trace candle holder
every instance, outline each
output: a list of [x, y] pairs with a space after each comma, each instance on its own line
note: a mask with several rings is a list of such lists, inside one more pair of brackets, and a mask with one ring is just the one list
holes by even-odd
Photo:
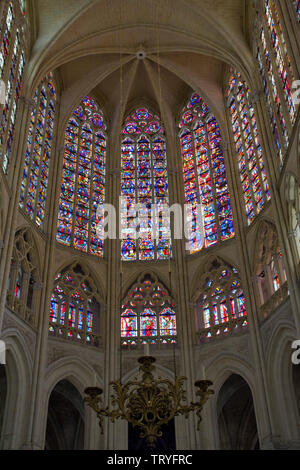
[[198, 424], [197, 429], [199, 430], [201, 419], [201, 414], [203, 407], [211, 395], [215, 392], [209, 388], [213, 383], [208, 380], [199, 380], [194, 383], [197, 388], [196, 395], [198, 401], [185, 404], [186, 400], [186, 393], [183, 387], [186, 377], [176, 377], [174, 384], [170, 379], [160, 377], [155, 378], [153, 374], [156, 369], [154, 365], [156, 359], [152, 356], [143, 356], [138, 359], [140, 366], [139, 370], [142, 374], [142, 380], [135, 379], [124, 384], [121, 384], [120, 380], [110, 383], [114, 392], [111, 398], [113, 409], [103, 406], [102, 399], [103, 390], [96, 387], [90, 387], [84, 390], [87, 396], [83, 400], [96, 412], [101, 430], [103, 434], [103, 418], [108, 416], [113, 424], [118, 419], [123, 419], [131, 423], [133, 427], [137, 427], [141, 429], [140, 438], [146, 438], [148, 448], [154, 448], [158, 437], [162, 436], [161, 426], [169, 423], [175, 416], [183, 415], [186, 419], [190, 412], [196, 411], [198, 419]]

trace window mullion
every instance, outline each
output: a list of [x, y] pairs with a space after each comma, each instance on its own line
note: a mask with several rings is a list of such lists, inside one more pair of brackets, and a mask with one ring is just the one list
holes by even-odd
[[[208, 158], [210, 173], [211, 186], [213, 198], [215, 216], [218, 238], [217, 242], [220, 242], [222, 239], [221, 229], [219, 217], [218, 202], [215, 185], [215, 176], [213, 170], [213, 164], [212, 159], [211, 148], [210, 133], [209, 133], [207, 124], [205, 121], [206, 146], [207, 145]], [[222, 154], [223, 158], [225, 157]], [[225, 167], [225, 163], [224, 161], [224, 165]]]
[[[259, 178], [264, 204], [267, 202], [267, 197], [266, 190], [263, 179], [262, 178], [262, 171], [261, 164], [258, 153], [254, 131], [251, 115], [251, 111], [250, 109], [248, 93], [247, 94], [245, 88], [244, 84], [243, 84], [245, 96], [245, 102], [246, 104], [249, 123], [251, 135], [252, 136], [253, 146], [255, 153], [256, 164], [257, 164]], [[253, 107], [254, 119], [256, 123], [256, 113], [253, 105]], [[261, 157], [263, 162], [264, 168], [265, 166], [264, 157], [263, 152]], [[258, 137], [257, 137], [260, 143], [260, 136], [261, 138], [257, 128]]]
[[[290, 136], [292, 129], [290, 115], [287, 105], [286, 97], [283, 89], [283, 85], [279, 77], [279, 70], [277, 64], [273, 45], [270, 36], [271, 32], [268, 25], [266, 17], [264, 17], [263, 21], [265, 36], [270, 58], [273, 71], [273, 77], [275, 81], [277, 92], [280, 99], [281, 107], [285, 122], [286, 122], [288, 136]], [[276, 74], [274, 71], [275, 68]]]
[[[252, 176], [250, 168], [249, 157], [246, 145], [245, 137], [244, 133], [243, 124], [241, 118], [241, 114], [240, 103], [237, 98], [237, 95], [234, 97], [237, 109], [237, 114], [240, 130], [240, 135], [241, 135], [243, 151], [245, 160], [246, 172], [249, 183], [250, 190], [252, 203], [253, 208], [255, 213], [254, 216], [258, 214], [256, 201], [254, 192], [253, 187], [253, 183]], [[249, 115], [248, 117], [248, 122], [249, 120]]]
[[50, 105], [50, 99], [49, 95], [46, 89], [47, 105], [45, 111], [45, 117], [42, 136], [43, 140], [42, 141], [39, 159], [39, 166], [37, 178], [37, 186], [35, 196], [34, 206], [33, 221], [37, 220], [36, 219], [36, 214], [38, 203], [38, 189], [40, 188], [41, 178], [43, 156], [43, 154], [45, 150], [45, 135], [47, 127], [47, 116]]
[[78, 127], [78, 143], [76, 156], [75, 173], [74, 191], [73, 198], [74, 198], [73, 203], [73, 215], [72, 220], [71, 241], [71, 245], [75, 248], [74, 244], [75, 236], [76, 221], [77, 203], [77, 198], [79, 174], [80, 160], [80, 151], [82, 144], [82, 137], [83, 128], [82, 130], [82, 125], [81, 123]]
[[[26, 145], [28, 142], [28, 138], [31, 122], [31, 117], [33, 112], [34, 114], [34, 124], [32, 132], [32, 140], [30, 148], [29, 159], [28, 172], [25, 190], [24, 195], [24, 209], [26, 212], [26, 204], [28, 196], [30, 178], [32, 166], [33, 158], [34, 144], [37, 136], [36, 131], [37, 133], [37, 126], [39, 115], [39, 110], [38, 105], [40, 104], [40, 100], [37, 99], [37, 101], [35, 104], [35, 109], [32, 110], [30, 117], [30, 123], [28, 129], [27, 136], [27, 140]], [[39, 92], [37, 96], [40, 98], [41, 93], [41, 89], [39, 87]], [[27, 150], [27, 144], [26, 146], [26, 152]]]
[[[282, 160], [284, 158], [287, 147], [285, 140], [281, 123], [278, 116], [278, 112], [275, 106], [274, 98], [273, 96], [272, 85], [270, 81], [269, 73], [266, 66], [266, 57], [263, 45], [260, 39], [259, 47], [262, 57], [262, 65], [264, 74], [267, 84], [267, 92], [268, 96], [266, 94], [266, 99], [271, 106], [272, 110], [272, 118], [274, 118], [278, 132], [278, 137], [280, 144], [282, 156]], [[273, 128], [272, 131], [274, 134]], [[271, 124], [273, 126], [272, 121]], [[281, 160], [281, 164], [283, 163]], [[269, 101], [268, 99], [269, 95]], [[270, 119], [271, 121], [271, 116]], [[275, 140], [275, 135], [274, 138]]]

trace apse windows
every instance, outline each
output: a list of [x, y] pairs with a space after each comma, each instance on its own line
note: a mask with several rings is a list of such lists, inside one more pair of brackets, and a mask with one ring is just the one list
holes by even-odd
[[183, 110], [179, 126], [180, 130], [179, 134], [183, 164], [183, 170], [185, 197], [187, 208], [188, 225], [190, 232], [190, 253], [194, 253], [204, 248], [212, 246], [219, 242], [232, 238], [234, 234], [233, 220], [222, 145], [222, 140], [218, 123], [207, 105], [198, 94], [194, 93]]
[[267, 108], [281, 166], [288, 146], [291, 133], [296, 117], [296, 109], [292, 97], [291, 85], [294, 80], [294, 76], [285, 38], [284, 37], [276, 4], [273, 0], [264, 0], [263, 5], [263, 9], [264, 13], [259, 31], [257, 55], [258, 62], [267, 101]]
[[67, 125], [65, 136], [65, 144], [62, 181], [59, 205], [57, 239], [61, 243], [81, 251], [103, 257], [103, 241], [99, 236], [98, 226], [99, 222], [97, 212], [100, 206], [104, 204], [105, 194], [105, 168], [107, 148], [106, 126], [103, 115], [94, 99], [86, 96], [75, 110]]
[[167, 290], [158, 280], [154, 275], [151, 274], [141, 275], [136, 283], [131, 288], [122, 302], [121, 319], [121, 341], [123, 345], [135, 345], [139, 343], [145, 344], [146, 343], [152, 344], [159, 343], [174, 343], [176, 340], [176, 318], [174, 301], [170, 296]]
[[21, 229], [16, 233], [14, 243], [9, 279], [9, 284], [7, 296], [7, 303], [8, 307], [23, 318], [27, 322], [33, 326], [37, 326], [37, 318], [35, 314], [37, 299], [41, 285], [39, 275], [37, 253], [37, 249], [31, 233], [28, 229]]
[[219, 337], [240, 330], [247, 325], [247, 316], [244, 292], [242, 288], [240, 278], [237, 269], [221, 260], [216, 259], [212, 261], [206, 272], [200, 278], [198, 290], [196, 295], [197, 323], [198, 335], [201, 342], [215, 337]]
[[41, 228], [45, 219], [46, 201], [50, 162], [54, 147], [55, 118], [56, 114], [56, 96], [55, 85], [51, 74], [43, 80], [35, 92], [33, 100], [34, 106], [31, 113], [30, 122], [27, 138], [27, 143], [20, 197], [20, 206], [30, 218]]
[[[169, 216], [165, 217], [163, 222], [160, 208], [169, 208], [168, 181], [165, 133], [161, 123], [159, 117], [153, 114], [146, 108], [139, 108], [126, 119], [122, 131], [121, 156], [121, 196], [123, 201], [122, 214], [127, 216], [121, 230], [121, 256], [123, 261], [135, 261], [165, 260], [170, 257], [171, 249], [171, 240], [169, 222]], [[139, 232], [137, 235], [136, 212], [139, 207], [140, 223]], [[153, 204], [157, 209], [154, 217], [151, 209]]]
[[232, 71], [227, 94], [228, 98], [228, 106], [230, 110], [235, 149], [237, 155], [240, 177], [244, 196], [244, 200], [248, 223], [249, 225], [261, 211], [266, 203], [270, 198], [270, 194], [266, 171], [264, 165], [263, 155], [255, 116], [254, 108], [250, 98], [250, 91], [247, 84], [238, 72]]
[[50, 307], [49, 330], [51, 335], [76, 342], [84, 343], [96, 346], [100, 346], [100, 305], [99, 294], [90, 273], [79, 265], [75, 263], [74, 265], [60, 273], [55, 278]]
[[0, 104], [0, 158], [3, 171], [7, 173], [14, 137], [16, 116], [19, 102], [24, 69], [25, 65], [25, 46], [27, 38], [27, 29], [23, 14], [20, 7], [20, 2], [5, 2], [3, 13], [3, 18], [0, 33], [0, 78], [5, 84], [6, 90], [4, 104]]
[[264, 221], [260, 224], [256, 242], [256, 264], [255, 268], [256, 272], [256, 285], [259, 296], [260, 304], [266, 306], [263, 310], [265, 315], [274, 309], [282, 300], [279, 296], [277, 302], [276, 300], [272, 301], [272, 305], [268, 305], [268, 301], [273, 295], [277, 293], [286, 282], [287, 279], [283, 263], [283, 259], [275, 226], [273, 224]]

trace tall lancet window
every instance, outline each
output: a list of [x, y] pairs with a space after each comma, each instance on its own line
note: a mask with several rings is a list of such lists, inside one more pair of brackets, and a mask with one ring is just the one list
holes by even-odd
[[274, 136], [281, 165], [283, 161], [285, 152], [289, 143], [289, 139], [296, 116], [296, 109], [292, 97], [291, 85], [294, 80], [294, 76], [285, 38], [281, 27], [279, 14], [274, 0], [264, 0], [263, 5], [264, 14], [262, 18], [258, 34], [258, 45], [257, 56], [265, 93], [267, 100], [267, 106]]
[[[145, 108], [139, 108], [126, 119], [122, 132], [121, 157], [121, 195], [123, 199], [122, 215], [127, 215], [122, 227], [121, 256], [124, 261], [138, 260], [142, 261], [157, 260], [164, 260], [170, 257], [171, 244], [170, 237], [169, 217], [163, 209], [169, 207], [166, 141], [163, 128], [158, 116], [151, 113]], [[157, 208], [154, 216], [150, 208], [153, 204]], [[139, 219], [135, 216], [139, 209]]]
[[13, 143], [16, 117], [25, 63], [25, 46], [27, 38], [27, 27], [24, 19], [25, 9], [25, 2], [10, 1], [5, 3], [2, 12], [0, 35], [0, 79], [5, 85], [5, 93], [4, 104], [0, 104], [0, 158], [3, 171], [7, 173]]
[[53, 153], [54, 147], [55, 118], [56, 112], [56, 94], [54, 82], [51, 74], [44, 79], [36, 90], [33, 99], [34, 103], [34, 107], [31, 113], [30, 123], [27, 138], [27, 144], [24, 167], [23, 177], [20, 196], [20, 205], [33, 221], [42, 228], [45, 217], [46, 201], [50, 161]]
[[99, 238], [98, 223], [98, 208], [104, 203], [105, 193], [105, 167], [107, 146], [106, 127], [103, 115], [96, 102], [91, 98], [86, 96], [75, 110], [67, 125], [65, 136], [65, 148], [63, 166], [63, 172], [58, 217], [57, 240], [61, 243], [87, 253], [103, 257], [103, 240]]
[[259, 214], [270, 197], [269, 187], [263, 159], [263, 155], [258, 132], [255, 115], [254, 108], [250, 98], [250, 91], [247, 84], [238, 72], [233, 71], [230, 80], [228, 90], [228, 104], [230, 108], [236, 153], [238, 158], [239, 171], [244, 195], [244, 202], [249, 225], [254, 220], [255, 216]]
[[233, 220], [222, 147], [222, 140], [218, 123], [207, 105], [198, 94], [194, 93], [183, 110], [179, 126], [181, 130], [179, 134], [183, 161], [183, 170], [185, 197], [188, 208], [187, 213], [190, 236], [190, 253], [194, 253], [204, 248], [214, 245], [219, 242], [232, 238], [234, 234]]

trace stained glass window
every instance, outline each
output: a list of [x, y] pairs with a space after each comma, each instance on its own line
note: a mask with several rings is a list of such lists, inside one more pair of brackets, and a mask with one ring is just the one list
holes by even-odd
[[292, 3], [294, 4], [296, 11], [298, 20], [300, 23], [300, 0], [292, 0]]
[[222, 140], [219, 125], [209, 108], [199, 95], [194, 93], [183, 111], [179, 126], [180, 130], [179, 134], [183, 161], [183, 172], [186, 204], [188, 208], [187, 214], [190, 233], [190, 253], [195, 253], [203, 248], [214, 245], [218, 242], [232, 238], [234, 234], [233, 220], [222, 146]]
[[9, 278], [9, 284], [6, 301], [8, 307], [16, 313], [22, 316], [24, 320], [35, 327], [37, 322], [36, 307], [36, 300], [40, 290], [37, 288], [40, 284], [40, 279], [38, 265], [37, 249], [31, 232], [27, 227], [16, 232], [13, 246], [13, 250]]
[[98, 225], [99, 221], [99, 207], [104, 203], [105, 193], [105, 167], [107, 147], [106, 126], [103, 115], [94, 99], [86, 96], [75, 110], [67, 125], [65, 136], [65, 148], [61, 191], [59, 207], [57, 237], [58, 241], [81, 251], [103, 257], [103, 241], [99, 235]]
[[14, 137], [15, 123], [18, 106], [25, 63], [25, 47], [27, 32], [26, 24], [22, 24], [23, 13], [22, 13], [18, 2], [8, 2], [4, 7], [0, 33], [0, 78], [5, 83], [6, 89], [6, 93], [4, 105], [0, 105], [0, 141], [1, 155], [0, 153], [1, 162], [4, 173], [7, 173], [12, 147]]
[[[266, 303], [273, 294], [283, 286], [287, 279], [283, 261], [282, 253], [280, 247], [277, 231], [275, 226], [269, 222], [263, 221], [260, 225], [257, 236], [256, 244], [257, 248], [256, 253], [256, 278], [257, 290], [259, 294], [260, 302], [262, 305]], [[275, 304], [278, 300], [280, 304], [280, 297], [273, 302], [272, 309], [277, 308]]]
[[158, 342], [165, 343], [174, 343], [176, 340], [176, 318], [174, 301], [170, 296], [166, 288], [153, 275], [148, 274], [140, 276], [136, 283], [129, 291], [122, 303], [121, 322], [121, 332], [122, 344], [127, 345], [141, 343], [147, 343], [154, 344]]
[[289, 140], [293, 125], [296, 118], [296, 109], [292, 97], [291, 85], [294, 79], [294, 76], [285, 38], [281, 27], [279, 14], [274, 0], [264, 0], [264, 15], [259, 32], [257, 56], [260, 71], [267, 100], [267, 105], [272, 129], [281, 165], [282, 165], [285, 152], [289, 144]]
[[245, 303], [245, 298], [238, 272], [235, 268], [219, 260], [214, 260], [209, 268], [209, 271], [204, 273], [201, 278], [199, 284], [199, 290], [197, 296], [197, 312], [198, 334], [201, 341], [224, 335], [224, 334], [231, 333], [247, 325], [247, 315]]
[[24, 17], [26, 14], [26, 4], [25, 0], [20, 0], [20, 6], [21, 12], [23, 15]]
[[249, 225], [253, 221], [256, 215], [260, 213], [270, 196], [268, 181], [264, 165], [263, 155], [258, 132], [253, 104], [250, 98], [250, 91], [247, 84], [238, 72], [232, 71], [228, 88], [229, 108], [230, 108], [235, 147], [238, 160], [239, 169], [243, 192], [246, 211]]
[[54, 138], [56, 107], [56, 96], [55, 87], [52, 74], [44, 79], [35, 92], [33, 100], [34, 102], [34, 107], [31, 113], [30, 123], [27, 138], [27, 144], [24, 167], [23, 178], [21, 186], [20, 201], [20, 207], [24, 209], [31, 219], [35, 221], [40, 228], [43, 224], [45, 215], [46, 201], [50, 161], [54, 146]]
[[[171, 242], [169, 220], [168, 214], [162, 221], [162, 214], [169, 205], [166, 148], [164, 129], [158, 117], [145, 108], [139, 108], [127, 118], [122, 130], [121, 163], [121, 194], [123, 201], [122, 214], [125, 214], [126, 220], [122, 229], [121, 256], [124, 261], [139, 260], [143, 261], [154, 260], [164, 260], [170, 258]], [[140, 222], [139, 237], [136, 236], [136, 207], [140, 207]], [[157, 209], [155, 217], [151, 211], [152, 203]]]
[[66, 339], [77, 341], [95, 346], [99, 346], [100, 342], [99, 313], [99, 295], [93, 280], [88, 272], [84, 270], [80, 265], [76, 264], [57, 275], [55, 281], [50, 303], [49, 331], [52, 335]]

